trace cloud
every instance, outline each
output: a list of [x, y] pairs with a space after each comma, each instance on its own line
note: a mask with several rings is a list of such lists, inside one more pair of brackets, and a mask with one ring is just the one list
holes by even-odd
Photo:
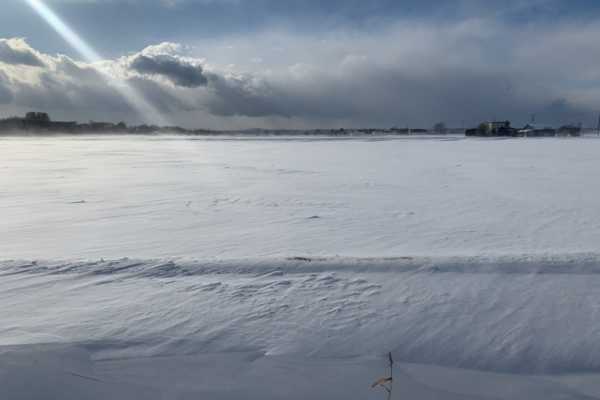
[[209, 82], [203, 73], [203, 68], [199, 65], [193, 65], [178, 58], [167, 55], [158, 55], [153, 57], [141, 54], [133, 59], [129, 67], [139, 73], [145, 75], [154, 75], [163, 76], [169, 80], [175, 85], [184, 87], [193, 88], [204, 86]]
[[23, 39], [3, 39], [0, 43], [15, 41], [42, 62], [34, 69], [31, 64], [9, 64], [2, 68], [7, 79], [0, 79], [0, 97], [23, 109], [44, 109], [71, 119], [122, 120], [141, 123], [118, 91], [104, 81], [102, 70], [133, 86], [155, 107], [168, 115], [170, 120], [186, 126], [228, 129], [235, 127], [349, 127], [430, 126], [439, 120], [453, 126], [470, 125], [492, 118], [511, 119], [518, 125], [527, 121], [534, 112], [540, 121], [550, 123], [593, 123], [596, 105], [600, 102], [600, 77], [596, 67], [600, 58], [594, 39], [600, 32], [600, 28], [590, 24], [558, 24], [552, 27], [532, 25], [514, 28], [492, 20], [473, 18], [454, 23], [439, 24], [417, 21], [389, 26], [369, 33], [346, 30], [314, 35], [277, 31], [198, 41], [191, 47], [175, 43], [160, 43], [128, 55], [95, 63], [78, 62], [66, 56], [46, 54], [31, 48]]
[[0, 39], [0, 62], [13, 65], [21, 65], [37, 67], [44, 67], [45, 64], [38, 55], [36, 51], [29, 46], [24, 39], [18, 38], [13, 38], [11, 39]]
[[[596, 72], [596, 62], [600, 57], [591, 56], [582, 63], [572, 63], [569, 49], [576, 41], [578, 50], [584, 52], [598, 29], [590, 26], [585, 34], [576, 34], [583, 27], [557, 26], [555, 33], [544, 29], [515, 31], [487, 20], [472, 19], [460, 23], [433, 26], [421, 23], [406, 24], [369, 35], [341, 32], [323, 37], [303, 37], [280, 32], [267, 33], [247, 39], [229, 39], [226, 44], [236, 58], [234, 69], [251, 69], [251, 73], [223, 73], [212, 75], [210, 70], [206, 72], [209, 90], [203, 98], [206, 109], [215, 115], [263, 117], [275, 116], [310, 122], [310, 126], [345, 124], [353, 126], [430, 125], [440, 119], [454, 126], [473, 125], [482, 120], [497, 118], [512, 119], [518, 124], [525, 122], [533, 112], [550, 123], [591, 121], [593, 104], [600, 99], [588, 90], [583, 91], [577, 77], [592, 77]], [[223, 54], [224, 43], [213, 44], [219, 49], [211, 51], [209, 42], [198, 43], [207, 59], [215, 60]], [[248, 61], [258, 56], [264, 61], [257, 67]], [[552, 111], [557, 104], [563, 104], [560, 115]], [[221, 72], [227, 70], [226, 65], [220, 65]], [[259, 50], [252, 42], [260, 44]]]
[[224, 116], [240, 115], [253, 117], [268, 116], [277, 116], [290, 117], [302, 111], [300, 110], [291, 110], [286, 101], [282, 101], [285, 96], [278, 87], [272, 87], [266, 80], [246, 75], [238, 75], [222, 76], [215, 74], [210, 74], [210, 90], [205, 100], [206, 107], [213, 114]]

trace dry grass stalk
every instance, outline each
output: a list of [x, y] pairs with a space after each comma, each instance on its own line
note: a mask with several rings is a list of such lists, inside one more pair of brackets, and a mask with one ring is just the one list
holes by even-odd
[[384, 377], [380, 378], [371, 385], [372, 388], [382, 387], [387, 393], [387, 400], [391, 399], [393, 388], [393, 369], [394, 361], [391, 353], [392, 352], [388, 353], [388, 357], [390, 373], [388, 377]]

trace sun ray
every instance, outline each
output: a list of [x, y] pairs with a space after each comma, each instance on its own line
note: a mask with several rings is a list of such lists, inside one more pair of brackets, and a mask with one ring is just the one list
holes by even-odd
[[[95, 63], [102, 61], [102, 57], [78, 34], [71, 28], [47, 5], [41, 0], [26, 0], [33, 10], [47, 23], [86, 61], [90, 63]], [[147, 122], [165, 126], [169, 124], [166, 118], [133, 87], [125, 81], [116, 77], [108, 71], [101, 68], [97, 68], [103, 75], [109, 84], [116, 89], [133, 108], [139, 113], [141, 118]]]

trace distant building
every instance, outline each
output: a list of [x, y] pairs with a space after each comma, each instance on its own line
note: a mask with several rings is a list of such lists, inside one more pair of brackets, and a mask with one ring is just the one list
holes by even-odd
[[50, 122], [50, 119], [48, 114], [44, 112], [28, 112], [25, 117], [25, 120], [29, 123], [35, 123], [46, 124]]
[[34, 129], [32, 130], [46, 129], [50, 126], [51, 122], [50, 118], [48, 114], [43, 112], [28, 112], [25, 117], [24, 122], [25, 129]]
[[535, 123], [536, 124], [528, 124], [522, 129], [518, 131], [520, 136], [531, 137], [549, 137], [556, 136], [557, 132], [555, 129], [548, 125]]
[[88, 125], [89, 129], [92, 131], [107, 131], [116, 129], [116, 125], [112, 123], [102, 122], [98, 122], [90, 121]]
[[66, 132], [73, 132], [77, 129], [78, 125], [77, 122], [73, 121], [54, 121], [50, 123], [50, 127], [55, 131]]
[[14, 131], [23, 130], [25, 127], [25, 123], [23, 118], [12, 117], [10, 118], [0, 120], [0, 130], [3, 131]]
[[494, 137], [509, 136], [517, 136], [517, 130], [511, 127], [510, 121], [491, 121], [482, 123], [476, 128], [472, 129], [468, 129], [466, 132], [466, 136]]
[[[27, 113], [24, 117], [13, 117], [0, 119], [0, 134], [13, 134], [23, 132], [38, 134], [78, 134], [101, 133], [111, 134], [116, 133], [130, 133], [139, 132], [137, 127], [130, 128], [123, 122], [116, 123], [104, 122], [97, 122], [91, 121], [85, 124], [80, 124], [75, 121], [53, 121], [47, 113], [43, 112], [36, 112], [32, 111]], [[149, 133], [159, 132], [160, 128], [156, 126], [141, 126], [140, 132]], [[173, 127], [169, 132], [173, 131], [179, 133], [188, 133], [184, 128]]]
[[557, 135], [560, 136], [568, 136], [577, 137], [582, 135], [582, 130], [581, 125], [577, 126], [573, 125], [565, 125], [560, 127], [557, 131]]
[[6, 132], [19, 131], [34, 131], [36, 132], [43, 131], [62, 133], [75, 133], [79, 125], [74, 121], [52, 121], [47, 113], [41, 112], [28, 112], [24, 118], [18, 117], [14, 117], [0, 120], [0, 131]]

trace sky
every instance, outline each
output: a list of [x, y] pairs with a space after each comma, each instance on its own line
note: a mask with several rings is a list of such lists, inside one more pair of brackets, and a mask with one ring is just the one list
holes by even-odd
[[[555, 125], [573, 123], [595, 126], [600, 105], [600, 3], [593, 0], [524, 0], [518, 1], [444, 0], [130, 0], [3, 0], [3, 11], [0, 15], [0, 116], [18, 115], [30, 110], [48, 111], [53, 119], [86, 121], [93, 120], [179, 125], [190, 128], [231, 129], [259, 128], [430, 127], [439, 121], [455, 127], [473, 126], [487, 119], [510, 119], [516, 126], [527, 123], [534, 114], [537, 122]], [[40, 4], [55, 15], [72, 36], [61, 34], [48, 21], [48, 15], [39, 12]]]

